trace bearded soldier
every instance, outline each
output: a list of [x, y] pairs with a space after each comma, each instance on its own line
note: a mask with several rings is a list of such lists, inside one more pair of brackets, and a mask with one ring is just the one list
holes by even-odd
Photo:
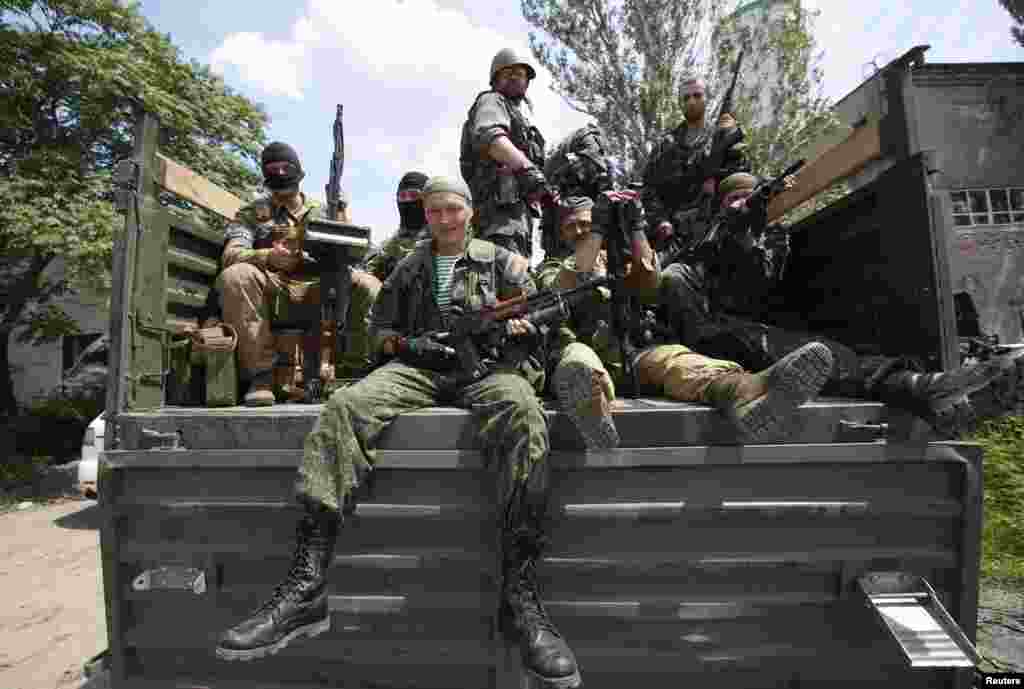
[[[800, 405], [815, 395], [824, 383], [832, 363], [828, 348], [819, 343], [808, 343], [763, 372], [751, 374], [732, 361], [712, 359], [673, 342], [668, 330], [637, 317], [626, 334], [636, 349], [634, 364], [641, 391], [687, 402], [707, 403], [722, 410], [746, 442], [777, 437], [788, 425], [786, 421]], [[574, 309], [572, 321], [560, 328], [553, 348], [555, 367], [552, 384], [561, 405], [576, 426], [589, 449], [607, 449], [616, 446], [619, 441], [609, 407], [623, 378], [618, 334], [613, 331], [610, 298], [607, 288], [599, 288], [591, 300]], [[586, 197], [569, 197], [560, 202], [558, 242], [563, 250], [538, 268], [538, 285], [542, 288], [569, 288], [606, 272], [605, 234], [619, 230], [592, 221], [593, 200]], [[657, 304], [661, 279], [641, 224], [628, 241], [637, 255], [631, 261], [624, 284], [652, 309]], [[638, 204], [629, 192], [599, 195], [599, 203], [622, 202]], [[610, 216], [606, 207], [600, 216]]]
[[470, 109], [462, 130], [460, 153], [460, 165], [463, 178], [471, 188], [475, 200], [477, 236], [529, 258], [532, 253], [532, 219], [539, 216], [539, 201], [546, 187], [546, 180], [541, 169], [544, 164], [544, 140], [537, 128], [531, 124], [523, 111], [523, 104], [530, 105], [526, 93], [530, 83], [536, 76], [534, 68], [511, 49], [503, 49], [494, 56], [490, 70], [490, 90], [480, 93]]
[[308, 512], [298, 525], [298, 542], [292, 571], [267, 602], [253, 616], [223, 634], [216, 653], [222, 658], [245, 660], [276, 652], [298, 634], [316, 635], [330, 628], [325, 581], [342, 518], [339, 510], [354, 487], [373, 468], [376, 441], [398, 414], [444, 403], [473, 409], [482, 445], [487, 448], [498, 476], [502, 505], [501, 539], [503, 560], [502, 605], [504, 619], [519, 636], [524, 668], [552, 686], [574, 688], [582, 683], [573, 654], [546, 614], [537, 591], [534, 569], [540, 554], [548, 495], [548, 435], [544, 413], [535, 391], [544, 373], [513, 353], [532, 339], [535, 328], [528, 320], [508, 320], [509, 339], [521, 343], [489, 352], [490, 372], [478, 379], [467, 380], [457, 374], [455, 354], [440, 341], [440, 334], [451, 326], [451, 315], [535, 290], [525, 258], [468, 234], [473, 198], [464, 182], [432, 177], [422, 192], [432, 239], [419, 242], [415, 251], [398, 265], [384, 285], [373, 310], [374, 337], [381, 354], [395, 358], [354, 385], [337, 391], [327, 402], [313, 430], [306, 439], [296, 487], [299, 499]]
[[748, 173], [735, 173], [721, 182], [720, 225], [716, 243], [696, 252], [689, 260], [671, 265], [665, 271], [664, 300], [669, 320], [682, 343], [709, 355], [731, 359], [750, 369], [768, 367], [812, 340], [824, 343], [832, 353], [833, 364], [823, 394], [874, 400], [911, 412], [931, 424], [936, 432], [952, 438], [975, 420], [966, 395], [986, 387], [1010, 365], [1009, 358], [994, 358], [989, 361], [966, 365], [949, 372], [926, 373], [913, 358], [858, 353], [851, 347], [820, 335], [783, 329], [736, 316], [754, 302], [763, 301], [778, 277], [778, 261], [786, 252], [785, 242], [778, 242], [770, 254], [762, 248], [765, 217], [764, 202], [747, 204], [759, 179]]
[[[285, 143], [273, 142], [261, 154], [261, 168], [269, 194], [239, 209], [234, 220], [228, 227], [222, 257], [223, 269], [216, 282], [224, 320], [238, 332], [238, 357], [242, 378], [250, 383], [244, 400], [247, 406], [273, 405], [275, 401], [274, 385], [275, 351], [281, 349], [277, 364], [284, 377], [278, 376], [278, 393], [291, 399], [295, 396], [290, 386], [295, 364], [291, 358], [298, 347], [291, 335], [276, 343], [270, 327], [273, 317], [287, 307], [288, 302], [314, 305], [320, 303], [319, 279], [303, 268], [302, 238], [305, 220], [323, 212], [320, 203], [299, 191], [299, 184], [305, 175], [295, 150]], [[380, 282], [365, 272], [353, 271], [350, 330], [342, 367], [356, 370], [369, 363], [368, 311], [380, 287]], [[343, 196], [337, 220], [349, 221], [347, 200]], [[320, 340], [318, 327], [310, 336]]]
[[412, 252], [418, 240], [429, 237], [429, 232], [426, 227], [426, 216], [420, 195], [428, 177], [420, 172], [412, 171], [405, 174], [399, 182], [396, 199], [400, 218], [400, 225], [396, 234], [386, 240], [378, 252], [367, 262], [367, 270], [382, 282], [386, 280], [396, 265]]
[[[701, 194], [709, 198], [716, 194], [718, 182], [734, 172], [751, 170], [745, 152], [745, 144], [741, 141], [727, 148], [722, 168], [706, 172], [711, 175], [704, 180], [701, 172], [712, 134], [706, 126], [706, 88], [702, 79], [693, 77], [685, 80], [682, 86], [684, 120], [660, 139], [652, 150], [643, 174], [644, 186], [643, 202], [658, 251], [675, 232], [689, 232], [690, 215], [685, 212], [694, 209]], [[731, 113], [722, 113], [716, 125], [721, 133], [729, 134], [739, 127]]]

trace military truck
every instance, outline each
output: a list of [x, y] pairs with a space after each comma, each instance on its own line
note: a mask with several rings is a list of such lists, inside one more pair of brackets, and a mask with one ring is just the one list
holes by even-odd
[[[330, 631], [260, 661], [227, 663], [213, 655], [217, 636], [259, 604], [288, 570], [298, 509], [290, 493], [304, 438], [319, 413], [319, 405], [287, 404], [265, 408], [182, 406], [168, 403], [168, 345], [179, 329], [195, 325], [217, 270], [221, 233], [159, 201], [166, 193], [230, 218], [242, 201], [158, 152], [159, 121], [144, 113], [137, 122], [133, 165], [121, 188], [127, 222], [115, 248], [107, 443], [101, 459], [102, 551], [111, 686], [141, 688], [278, 689], [332, 686], [491, 689], [532, 686], [497, 624], [498, 581], [493, 490], [467, 411], [436, 407], [401, 415], [382, 437], [379, 462], [348, 514], [330, 570]], [[972, 444], [932, 440], [923, 424], [874, 402], [826, 397], [803, 405], [792, 437], [775, 444], [741, 445], [715, 410], [701, 406], [644, 398], [623, 400], [614, 412], [622, 447], [610, 452], [587, 452], [568, 419], [549, 404], [555, 524], [539, 573], [544, 603], [577, 655], [586, 687], [857, 687], [970, 687], [973, 675], [982, 503], [982, 451]], [[959, 364], [945, 239], [933, 214], [930, 156], [908, 150], [909, 67], [899, 67], [889, 78], [882, 107], [809, 163], [796, 186], [772, 202], [773, 218], [875, 160], [888, 167], [873, 182], [792, 227], [792, 257], [773, 317], [887, 354], [915, 354], [936, 370]]]

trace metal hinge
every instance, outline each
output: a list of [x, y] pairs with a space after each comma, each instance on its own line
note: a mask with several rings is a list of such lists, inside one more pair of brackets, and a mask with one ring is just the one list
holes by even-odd
[[165, 590], [190, 590], [198, 596], [207, 591], [205, 571], [194, 567], [174, 566], [164, 566], [144, 571], [135, 577], [132, 582], [132, 588], [136, 591]]
[[183, 443], [182, 435], [180, 431], [165, 433], [146, 428], [142, 428], [141, 433], [142, 437], [149, 440], [154, 440], [160, 443], [159, 447], [151, 448], [158, 450], [183, 450], [187, 449]]

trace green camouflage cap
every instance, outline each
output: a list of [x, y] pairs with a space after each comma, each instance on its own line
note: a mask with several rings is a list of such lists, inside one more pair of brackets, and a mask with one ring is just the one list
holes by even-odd
[[756, 187], [758, 181], [756, 177], [750, 174], [741, 172], [737, 172], [725, 178], [719, 185], [719, 192], [722, 197], [734, 191], [743, 189], [752, 190]]
[[430, 177], [422, 191], [422, 197], [424, 198], [433, 193], [453, 193], [463, 197], [470, 206], [473, 204], [472, 195], [468, 186], [462, 180], [450, 177], [442, 176]]

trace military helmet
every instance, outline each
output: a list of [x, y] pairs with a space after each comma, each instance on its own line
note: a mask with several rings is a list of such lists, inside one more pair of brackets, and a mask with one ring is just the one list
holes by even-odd
[[504, 48], [494, 55], [490, 69], [490, 79], [489, 83], [493, 85], [497, 72], [506, 67], [511, 66], [522, 66], [526, 68], [529, 80], [535, 79], [536, 75], [535, 70], [528, 60], [521, 58], [513, 48]]

